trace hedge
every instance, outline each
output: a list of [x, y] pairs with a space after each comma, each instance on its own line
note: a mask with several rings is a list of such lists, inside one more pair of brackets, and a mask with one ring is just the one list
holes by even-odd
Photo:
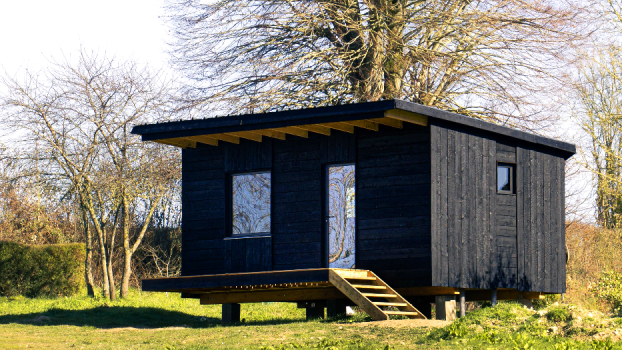
[[19, 244], [12, 242], [0, 242], [0, 296], [11, 296], [22, 295], [27, 297], [50, 296], [69, 296], [77, 293], [84, 284], [84, 268], [85, 248], [84, 244], [56, 244], [35, 246]]

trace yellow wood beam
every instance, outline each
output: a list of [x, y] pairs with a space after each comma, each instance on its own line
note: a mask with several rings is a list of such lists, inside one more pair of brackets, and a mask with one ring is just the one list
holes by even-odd
[[368, 119], [371, 121], [380, 124], [388, 126], [395, 128], [402, 129], [403, 127], [403, 123], [401, 120], [389, 118], [376, 118], [374, 119]]
[[171, 139], [165, 139], [153, 140], [153, 142], [179, 147], [183, 149], [188, 148], [195, 148], [196, 146], [196, 142], [188, 139], [180, 138], [175, 138]]
[[292, 301], [317, 300], [343, 299], [347, 298], [337, 288], [331, 287], [325, 287], [321, 288], [296, 288], [276, 290], [263, 290], [244, 292], [219, 292], [204, 294], [200, 295], [200, 305], [231, 303], [275, 302]]
[[343, 123], [347, 124], [366, 129], [374, 131], [378, 131], [379, 129], [378, 124], [370, 121], [368, 120], [360, 120], [356, 121], [349, 121], [343, 122]]
[[298, 128], [292, 127], [284, 127], [282, 128], [270, 129], [280, 132], [297, 136], [305, 138], [308, 138], [308, 131], [306, 130], [302, 130]]
[[398, 109], [393, 109], [385, 111], [385, 117], [400, 120], [411, 123], [424, 126], [428, 126], [428, 117], [423, 115]]
[[335, 123], [331, 123], [317, 124], [319, 125], [327, 127], [341, 131], [349, 133], [354, 133], [354, 126], [350, 125], [340, 122], [333, 122]]
[[246, 139], [258, 142], [262, 142], [262, 135], [259, 134], [246, 131], [240, 131], [242, 132], [237, 132], [225, 133], [225, 135], [229, 135], [232, 136]]
[[256, 130], [250, 131], [248, 132], [254, 133], [265, 136], [282, 140], [286, 140], [286, 135], [285, 133], [272, 130], [262, 129], [264, 130]]
[[214, 138], [219, 140], [228, 142], [236, 144], [239, 144], [239, 137], [234, 136], [225, 134], [210, 134], [209, 137]]
[[309, 131], [328, 136], [330, 136], [330, 128], [328, 127], [323, 126], [319, 125], [302, 125], [300, 126], [294, 126], [294, 128], [296, 128]]
[[218, 140], [214, 138], [208, 136], [202, 135], [198, 135], [200, 136], [190, 136], [185, 138], [193, 141], [210, 145], [214, 146], [218, 146]]

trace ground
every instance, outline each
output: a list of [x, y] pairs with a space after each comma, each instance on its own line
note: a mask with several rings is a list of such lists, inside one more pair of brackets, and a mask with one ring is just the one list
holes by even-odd
[[242, 310], [243, 323], [225, 326], [219, 323], [220, 306], [199, 306], [197, 300], [180, 298], [178, 294], [132, 292], [129, 298], [112, 302], [97, 298], [82, 296], [67, 298], [0, 298], [0, 349], [34, 348], [123, 349], [129, 348], [152, 349], [283, 349], [297, 348], [318, 349], [576, 349], [622, 349], [622, 319], [609, 317], [599, 313], [567, 305], [551, 305], [539, 311], [532, 311], [512, 303], [502, 303], [493, 308], [487, 307], [470, 312], [465, 319], [455, 322], [408, 320], [394, 320], [373, 323], [364, 313], [348, 318], [307, 322], [304, 318], [304, 311], [288, 303], [243, 304]]

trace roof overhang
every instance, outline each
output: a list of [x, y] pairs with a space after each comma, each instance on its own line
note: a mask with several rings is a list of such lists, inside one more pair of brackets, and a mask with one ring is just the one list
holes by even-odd
[[378, 131], [380, 125], [396, 128], [402, 128], [404, 123], [428, 126], [431, 120], [439, 120], [457, 124], [552, 148], [563, 152], [566, 159], [576, 153], [576, 147], [572, 144], [544, 137], [438, 109], [400, 100], [383, 101], [275, 112], [179, 121], [135, 126], [131, 133], [141, 135], [143, 141], [152, 141], [184, 148], [196, 147], [197, 143], [218, 146], [221, 142], [238, 143], [243, 139], [261, 142], [266, 138], [285, 139], [288, 135], [307, 138], [310, 132], [329, 136], [332, 130], [354, 133], [355, 128], [360, 128]]

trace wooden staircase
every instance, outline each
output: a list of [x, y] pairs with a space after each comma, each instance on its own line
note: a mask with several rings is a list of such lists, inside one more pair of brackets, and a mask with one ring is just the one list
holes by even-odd
[[[367, 313], [375, 320], [388, 320], [391, 315], [402, 315], [412, 319], [426, 319], [426, 317], [395, 291], [371, 271], [366, 270], [344, 269], [339, 269], [331, 268], [329, 271], [329, 281], [338, 289]], [[395, 308], [399, 311], [385, 310], [388, 308]]]

